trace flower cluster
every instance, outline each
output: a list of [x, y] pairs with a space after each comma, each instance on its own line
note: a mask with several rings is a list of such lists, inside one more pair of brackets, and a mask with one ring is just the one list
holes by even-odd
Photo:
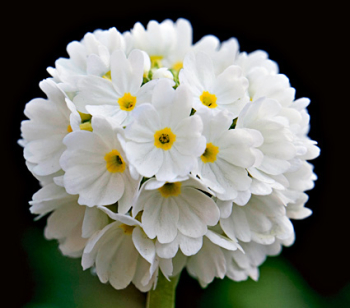
[[26, 120], [21, 123], [21, 143], [28, 168], [43, 187], [32, 196], [30, 211], [42, 217], [48, 214], [45, 238], [58, 240], [60, 249], [65, 256], [81, 257], [83, 269], [92, 268], [102, 282], [109, 282], [115, 289], [122, 289], [132, 283], [143, 292], [156, 285], [158, 273], [170, 278], [185, 269], [204, 287], [215, 278], [228, 277], [236, 281], [258, 278], [258, 268], [267, 256], [279, 254], [282, 246], [292, 245], [294, 238], [292, 219], [303, 219], [312, 213], [304, 206], [308, 198], [305, 192], [313, 187], [316, 176], [309, 161], [319, 156], [319, 147], [307, 136], [309, 131], [308, 98], [295, 99], [295, 90], [285, 75], [279, 73], [277, 64], [263, 51], [240, 52], [236, 38], [221, 42], [212, 34], [192, 43], [192, 27], [186, 19], [149, 22], [146, 28], [138, 22], [130, 31], [121, 33], [115, 28], [87, 33], [81, 41], [74, 41], [67, 46], [68, 58], [60, 58], [47, 70], [51, 76], [39, 84], [47, 98], [34, 98], [25, 107]]

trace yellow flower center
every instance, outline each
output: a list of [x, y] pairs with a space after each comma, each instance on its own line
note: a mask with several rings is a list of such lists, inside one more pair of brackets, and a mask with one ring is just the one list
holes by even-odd
[[134, 109], [135, 107], [137, 98], [129, 93], [125, 93], [124, 96], [118, 99], [118, 103], [120, 107], [120, 109], [126, 111], [130, 111]]
[[110, 81], [112, 80], [111, 75], [111, 71], [109, 71], [104, 75], [101, 77], [103, 78]]
[[152, 55], [154, 56], [150, 56], [151, 63], [151, 67], [154, 68], [158, 68], [162, 67], [162, 62], [163, 56], [159, 55]]
[[208, 143], [204, 152], [201, 156], [201, 161], [202, 159], [203, 163], [212, 163], [216, 161], [216, 157], [219, 152], [219, 147], [216, 146], [211, 143]]
[[179, 61], [180, 62], [176, 62], [172, 67], [174, 70], [179, 71], [183, 68], [183, 62]]
[[167, 198], [171, 196], [178, 196], [181, 192], [181, 182], [175, 182], [173, 183], [165, 183], [162, 187], [158, 188], [158, 190], [164, 198]]
[[173, 144], [176, 140], [176, 135], [172, 132], [170, 128], [166, 127], [166, 128], [156, 131], [156, 133], [154, 135], [154, 145], [158, 148], [160, 148], [164, 150], [169, 150], [172, 146]]
[[133, 230], [136, 227], [134, 226], [130, 226], [125, 224], [121, 224], [119, 227], [122, 229], [125, 234], [130, 235], [132, 234]]
[[206, 106], [209, 108], [216, 108], [217, 106], [216, 102], [217, 98], [215, 94], [212, 94], [207, 91], [203, 91], [202, 95], [200, 97], [201, 102]]
[[106, 167], [109, 172], [114, 173], [118, 172], [123, 173], [126, 167], [126, 166], [124, 161], [118, 150], [114, 149], [113, 150], [105, 155], [104, 158], [106, 162]]
[[73, 131], [71, 125], [68, 125], [67, 128], [67, 132], [70, 133]]

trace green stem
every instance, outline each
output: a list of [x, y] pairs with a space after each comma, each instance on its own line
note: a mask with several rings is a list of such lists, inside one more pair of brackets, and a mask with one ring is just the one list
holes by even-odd
[[176, 287], [179, 280], [180, 274], [170, 278], [170, 282], [165, 278], [161, 271], [159, 271], [159, 274], [156, 288], [155, 290], [151, 289], [147, 295], [147, 303], [146, 308], [175, 308], [175, 301]]

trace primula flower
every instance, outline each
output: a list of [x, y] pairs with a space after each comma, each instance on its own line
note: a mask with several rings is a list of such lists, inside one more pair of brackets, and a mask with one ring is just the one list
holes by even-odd
[[128, 161], [118, 138], [118, 134], [122, 134], [122, 129], [114, 128], [106, 119], [97, 117], [92, 117], [92, 132], [86, 131], [76, 131], [66, 136], [64, 142], [68, 149], [63, 154], [60, 161], [62, 167], [65, 172], [64, 177], [64, 186], [69, 194], [79, 194], [78, 203], [89, 206], [113, 204], [118, 201], [118, 211], [125, 214], [131, 206], [131, 203], [139, 185], [140, 180], [133, 179], [130, 174]]
[[[143, 291], [148, 291], [152, 286], [152, 279], [153, 274], [151, 266], [155, 258], [155, 252], [154, 243], [142, 234], [139, 221], [125, 215], [118, 214], [113, 216], [114, 220], [103, 229], [92, 236], [85, 247], [82, 259], [82, 265], [84, 269], [94, 266], [97, 274], [101, 282], [106, 283], [108, 280], [115, 289], [123, 289], [133, 282], [136, 286]], [[145, 259], [140, 255], [140, 251], [146, 257]]]
[[43, 92], [47, 95], [47, 99], [41, 98], [37, 98], [32, 100], [26, 105], [24, 113], [29, 119], [22, 122], [21, 127], [22, 137], [25, 143], [24, 152], [24, 156], [28, 163], [32, 164], [32, 172], [40, 176], [44, 176], [56, 173], [61, 169], [59, 162], [61, 156], [65, 149], [65, 146], [62, 141], [67, 134], [72, 130], [70, 124], [70, 116], [71, 112], [67, 105], [65, 100], [66, 96], [60, 89], [56, 83], [49, 79], [46, 79], [39, 84]]
[[34, 194], [31, 202], [30, 200], [30, 210], [32, 214], [39, 214], [38, 219], [49, 213], [50, 214], [47, 220], [47, 225], [45, 229], [45, 237], [48, 239], [57, 239], [60, 243], [59, 248], [64, 255], [75, 257], [80, 257], [89, 237], [95, 232], [99, 230], [108, 224], [107, 214], [95, 208], [91, 208], [79, 205], [77, 201], [79, 196], [67, 194], [62, 182], [62, 178], [58, 177], [51, 182], [42, 187], [39, 191]]
[[196, 110], [204, 109], [209, 109], [212, 113], [216, 113], [221, 110], [225, 109], [231, 112], [233, 118], [237, 117], [240, 111], [248, 100], [246, 93], [248, 86], [248, 80], [242, 76], [242, 71], [240, 67], [232, 65], [226, 68], [223, 72], [216, 76], [212, 60], [205, 52], [192, 53], [194, 52], [187, 54], [184, 60], [184, 68], [180, 72], [179, 77], [180, 83], [188, 85], [191, 90], [193, 97], [193, 108]]
[[290, 237], [294, 231], [293, 226], [291, 222], [286, 215], [286, 209], [285, 205], [278, 197], [277, 193], [273, 193], [267, 196], [261, 196], [253, 195], [245, 206], [240, 206], [233, 203], [231, 213], [229, 217], [220, 219], [220, 225], [227, 236], [232, 239], [238, 239], [244, 242], [249, 242], [253, 241], [261, 244], [268, 245], [273, 243], [277, 239], [284, 240]]
[[197, 111], [204, 124], [203, 134], [206, 138], [206, 148], [198, 160], [198, 169], [194, 171], [207, 186], [215, 193], [217, 197], [223, 200], [231, 200], [238, 197], [242, 198], [239, 192], [246, 193], [249, 189], [252, 181], [246, 169], [253, 166], [258, 163], [261, 157], [261, 152], [255, 149], [262, 144], [263, 140], [262, 136], [259, 131], [247, 129], [230, 129], [233, 119], [226, 110], [220, 112], [213, 116], [206, 110]]
[[79, 111], [92, 114], [93, 116], [100, 115], [113, 118], [114, 122], [121, 125], [125, 125], [131, 121], [133, 112], [137, 106], [150, 101], [152, 90], [155, 84], [154, 80], [143, 85], [144, 64], [145, 58], [142, 52], [138, 50], [133, 50], [127, 58], [122, 50], [118, 50], [113, 53], [111, 57], [111, 64], [110, 77], [87, 76], [78, 83], [78, 94], [74, 97], [73, 101]]
[[80, 42], [74, 41], [68, 44], [67, 51], [69, 58], [64, 58], [62, 57], [56, 60], [55, 67], [49, 67], [48, 71], [54, 78], [57, 82], [64, 84], [65, 88], [72, 92], [76, 90], [76, 86], [81, 77], [89, 75], [103, 76], [110, 71], [110, 55], [115, 51], [121, 49], [126, 50], [128, 45], [123, 36], [116, 28], [110, 28], [108, 31], [97, 30], [92, 33], [87, 33]]
[[192, 41], [192, 28], [189, 22], [185, 19], [179, 18], [175, 23], [168, 19], [160, 23], [152, 20], [148, 23], [146, 30], [141, 23], [137, 22], [131, 30], [130, 40], [131, 40], [134, 48], [143, 50], [150, 56], [152, 69], [153, 67], [159, 68], [166, 67], [177, 74], [182, 68], [185, 55], [190, 51], [196, 52], [201, 50], [210, 53], [214, 53], [219, 43], [218, 39], [214, 36], [209, 35], [205, 36], [194, 45]]
[[148, 180], [141, 189], [133, 208], [133, 216], [137, 215], [141, 211], [143, 211], [141, 220], [145, 233], [152, 239], [156, 238], [161, 244], [173, 242], [179, 233], [190, 238], [197, 238], [206, 234], [208, 226], [214, 226], [218, 221], [220, 213], [218, 208], [214, 201], [200, 190], [207, 190], [199, 181], [193, 178], [187, 180], [171, 182], [160, 182], [154, 179]]
[[128, 159], [138, 172], [145, 177], [151, 177], [155, 175], [159, 181], [169, 181], [174, 179], [179, 176], [186, 176], [195, 165], [198, 157], [204, 152], [205, 144], [205, 139], [201, 134], [203, 127], [201, 119], [197, 116], [189, 116], [191, 112], [191, 96], [187, 86], [179, 86], [175, 91], [167, 80], [163, 80], [158, 82], [153, 92], [151, 104], [144, 104], [135, 109], [134, 114], [134, 120], [125, 130], [126, 143], [125, 150]]

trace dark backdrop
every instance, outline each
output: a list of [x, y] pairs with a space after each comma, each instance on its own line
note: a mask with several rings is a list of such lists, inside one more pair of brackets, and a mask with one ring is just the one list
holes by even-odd
[[[117, 2], [27, 2], [23, 4], [12, 2], [2, 10], [1, 33], [2, 102], [1, 125], [1, 155], [4, 172], [2, 190], [2, 236], [3, 280], [9, 288], [7, 293], [17, 308], [30, 300], [32, 292], [32, 277], [20, 240], [27, 228], [35, 224], [44, 227], [44, 221], [34, 222], [28, 210], [28, 202], [39, 187], [25, 167], [21, 148], [15, 143], [20, 135], [20, 123], [24, 118], [23, 112], [24, 106], [30, 99], [43, 95], [37, 85], [41, 80], [48, 77], [45, 67], [52, 66], [58, 57], [66, 57], [66, 45], [73, 40], [80, 40], [86, 32], [100, 28], [105, 29], [114, 26], [121, 32], [128, 30], [139, 20], [145, 25], [151, 18], [161, 21], [168, 17], [174, 20], [180, 17], [188, 18], [193, 25], [194, 42], [207, 34], [215, 34], [221, 41], [236, 36], [243, 51], [249, 52], [262, 48], [279, 64], [280, 72], [286, 74], [295, 88], [297, 97], [310, 97], [311, 103], [308, 109], [311, 115], [311, 138], [318, 141], [321, 149], [321, 156], [313, 162], [318, 178], [315, 189], [310, 192], [308, 206], [314, 213], [309, 219], [294, 222], [297, 240], [293, 246], [283, 251], [283, 255], [300, 271], [307, 282], [314, 290], [325, 295], [335, 294], [349, 282], [350, 264], [347, 250], [349, 242], [349, 202], [348, 195], [349, 151], [347, 145], [349, 138], [348, 121], [349, 115], [348, 56], [345, 46], [348, 39], [348, 25], [345, 14], [345, 8], [335, 2], [325, 5], [313, 5], [302, 2], [255, 3], [241, 2], [227, 5], [219, 1], [198, 2], [182, 1], [148, 1], [140, 2], [129, 1], [131, 5]], [[14, 295], [20, 290], [21, 296]]]

